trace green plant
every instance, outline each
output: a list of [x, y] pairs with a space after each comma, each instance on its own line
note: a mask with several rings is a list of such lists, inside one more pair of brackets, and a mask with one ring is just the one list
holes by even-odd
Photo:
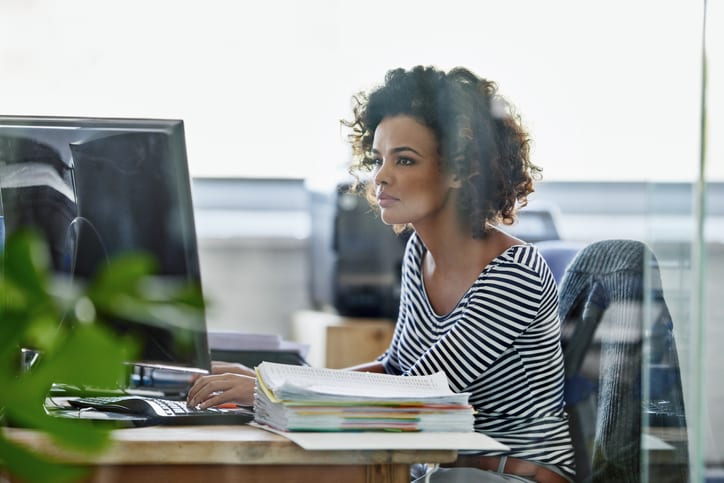
[[[167, 324], [169, 319], [184, 326], [195, 318], [204, 305], [199, 289], [186, 286], [164, 286], [153, 282], [154, 260], [142, 254], [129, 254], [112, 259], [87, 286], [81, 287], [50, 273], [46, 247], [33, 232], [20, 232], [9, 237], [0, 258], [0, 419], [7, 424], [35, 429], [45, 433], [61, 446], [90, 452], [103, 450], [110, 440], [110, 429], [87, 421], [56, 418], [45, 413], [44, 403], [52, 384], [60, 382], [80, 386], [115, 387], [127, 377], [124, 361], [132, 360], [136, 349], [133, 341], [111, 333], [97, 322], [112, 315], [158, 324]], [[85, 469], [50, 460], [8, 440], [0, 430], [0, 467], [27, 481], [67, 481], [79, 478]], [[31, 371], [22, 371], [19, 350], [29, 346], [41, 354]]]

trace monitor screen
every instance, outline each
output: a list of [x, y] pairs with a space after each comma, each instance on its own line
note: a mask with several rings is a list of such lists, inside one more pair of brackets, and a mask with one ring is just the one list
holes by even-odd
[[[129, 252], [146, 252], [156, 259], [159, 276], [184, 280], [200, 288], [201, 281], [183, 122], [179, 120], [0, 116], [0, 183], [7, 235], [22, 227], [32, 227], [44, 237], [48, 245], [54, 271], [77, 281], [85, 281], [114, 256]], [[205, 319], [201, 313], [196, 327], [189, 329], [194, 344], [184, 346], [176, 343], [179, 327], [168, 328], [118, 319], [106, 321], [115, 332], [132, 335], [141, 345], [141, 361], [208, 369], [210, 365]]]

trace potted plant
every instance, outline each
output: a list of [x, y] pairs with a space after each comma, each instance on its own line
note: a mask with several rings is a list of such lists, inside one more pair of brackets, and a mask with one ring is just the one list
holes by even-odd
[[[128, 376], [124, 361], [132, 360], [135, 350], [133, 340], [110, 333], [99, 321], [112, 314], [154, 321], [149, 315], [159, 310], [177, 312], [181, 321], [186, 320], [185, 315], [204, 308], [200, 291], [192, 287], [175, 287], [171, 290], [148, 290], [148, 280], [155, 268], [154, 261], [143, 254], [129, 254], [112, 259], [85, 287], [51, 274], [45, 244], [33, 232], [17, 232], [6, 240], [4, 253], [0, 253], [0, 421], [2, 426], [18, 426], [43, 432], [61, 447], [87, 452], [102, 451], [110, 441], [110, 428], [89, 421], [58, 418], [47, 414], [44, 405], [50, 389], [55, 382], [81, 386], [114, 387]], [[0, 426], [0, 476], [3, 471], [26, 481], [71, 481], [82, 477], [84, 468], [52, 460], [6, 438]], [[21, 348], [31, 348], [40, 355], [36, 363], [27, 371], [21, 359]]]

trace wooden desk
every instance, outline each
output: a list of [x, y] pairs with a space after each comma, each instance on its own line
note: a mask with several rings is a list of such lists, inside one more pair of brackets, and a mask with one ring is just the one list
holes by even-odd
[[307, 451], [283, 437], [251, 426], [196, 426], [192, 427], [151, 427], [114, 430], [112, 445], [100, 455], [88, 455], [61, 451], [46, 437], [33, 431], [14, 428], [4, 428], [5, 435], [42, 453], [60, 457], [65, 461], [89, 466], [93, 469], [85, 481], [99, 483], [132, 482], [136, 483], [187, 482], [202, 482], [223, 483], [227, 482], [264, 483], [280, 482], [299, 483], [307, 482], [322, 483], [354, 482], [365, 483], [400, 483], [409, 481], [409, 465], [416, 462], [450, 462], [456, 458], [456, 452], [451, 450], [433, 450]]

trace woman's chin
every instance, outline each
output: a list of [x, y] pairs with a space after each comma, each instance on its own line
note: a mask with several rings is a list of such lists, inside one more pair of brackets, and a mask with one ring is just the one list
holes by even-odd
[[389, 225], [402, 224], [406, 222], [398, 221], [395, 217], [387, 215], [386, 217], [384, 213], [382, 213], [381, 217], [380, 217], [382, 222], [386, 225]]

